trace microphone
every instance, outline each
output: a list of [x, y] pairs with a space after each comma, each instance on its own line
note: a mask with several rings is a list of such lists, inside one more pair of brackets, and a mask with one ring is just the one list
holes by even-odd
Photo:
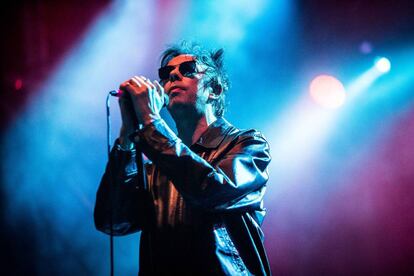
[[[118, 90], [113, 90], [109, 92], [110, 95], [116, 97], [120, 97], [124, 92], [120, 89]], [[162, 94], [164, 95], [164, 103], [163, 107], [164, 107], [168, 106], [169, 102], [169, 98], [167, 94], [166, 93]]]
[[110, 95], [116, 97], [120, 97], [122, 95], [123, 91], [121, 90], [113, 90], [109, 92]]

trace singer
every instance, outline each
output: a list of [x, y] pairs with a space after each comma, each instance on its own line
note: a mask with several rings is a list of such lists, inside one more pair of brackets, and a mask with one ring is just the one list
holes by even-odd
[[[225, 105], [225, 96], [229, 87], [229, 81], [223, 65], [223, 50], [211, 51], [197, 44], [184, 42], [170, 47], [162, 53], [158, 81], [153, 81], [143, 76], [135, 76], [121, 84], [119, 100], [122, 122], [120, 133], [111, 152], [110, 158], [98, 189], [94, 214], [96, 228], [108, 234], [121, 235], [142, 231], [140, 245], [139, 275], [271, 275], [263, 243], [263, 234], [260, 227], [265, 214], [263, 198], [268, 177], [267, 168], [270, 161], [269, 146], [261, 133], [255, 130], [239, 130], [224, 119]], [[138, 179], [136, 162], [138, 148], [150, 159], [145, 164], [147, 188]], [[176, 123], [178, 135], [171, 130], [159, 114], [164, 105]]]

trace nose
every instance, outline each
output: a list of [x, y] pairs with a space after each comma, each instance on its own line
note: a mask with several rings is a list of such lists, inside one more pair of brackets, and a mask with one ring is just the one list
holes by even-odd
[[177, 81], [175, 80], [179, 80], [181, 79], [181, 75], [178, 69], [178, 66], [176, 66], [170, 73], [169, 77], [169, 81], [172, 82]]

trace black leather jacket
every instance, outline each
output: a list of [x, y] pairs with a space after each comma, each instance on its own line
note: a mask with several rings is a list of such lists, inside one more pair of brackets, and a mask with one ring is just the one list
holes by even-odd
[[141, 130], [137, 135], [139, 147], [151, 161], [146, 164], [148, 187], [145, 191], [136, 180], [135, 151], [123, 151], [116, 145], [112, 151], [110, 159], [98, 190], [94, 215], [96, 228], [109, 235], [112, 216], [112, 235], [124, 235], [142, 230], [140, 246], [140, 275], [269, 275], [270, 271], [263, 245], [263, 234], [260, 228], [265, 212], [263, 205], [263, 198], [268, 177], [267, 169], [270, 159], [268, 144], [261, 134], [254, 130], [241, 131], [230, 124], [222, 117], [208, 127], [197, 143], [188, 147], [170, 130], [163, 120], [159, 120]]

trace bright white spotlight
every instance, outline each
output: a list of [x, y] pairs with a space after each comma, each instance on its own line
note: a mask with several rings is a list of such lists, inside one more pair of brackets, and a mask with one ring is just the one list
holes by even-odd
[[346, 94], [345, 89], [343, 85], [339, 80], [332, 76], [328, 75], [320, 75], [311, 81], [309, 92], [313, 100], [318, 104], [326, 108], [334, 109], [340, 107], [344, 103], [346, 98]]
[[378, 71], [382, 73], [386, 73], [390, 71], [391, 67], [391, 63], [389, 59], [384, 57], [379, 57], [381, 58], [377, 58], [375, 62], [375, 67]]

